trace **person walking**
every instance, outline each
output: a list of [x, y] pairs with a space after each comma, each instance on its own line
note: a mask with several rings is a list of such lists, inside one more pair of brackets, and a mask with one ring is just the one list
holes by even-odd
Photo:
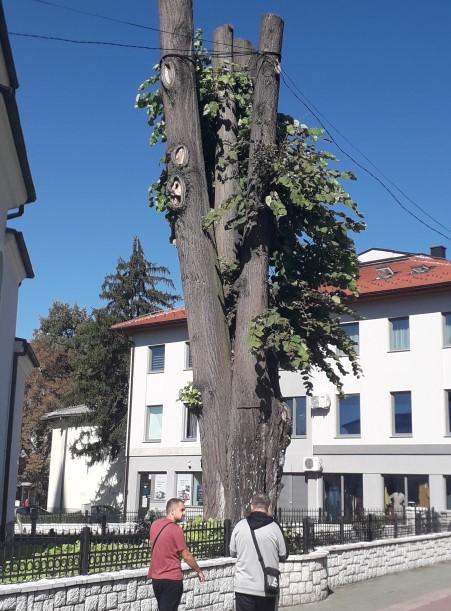
[[279, 562], [285, 561], [287, 557], [287, 549], [282, 529], [270, 514], [270, 498], [264, 494], [255, 494], [251, 502], [251, 511], [248, 517], [239, 521], [232, 532], [230, 544], [230, 552], [232, 556], [237, 558], [235, 569], [235, 580], [234, 587], [235, 593], [236, 611], [272, 611], [276, 609], [279, 587]]
[[184, 520], [185, 508], [183, 501], [177, 498], [172, 498], [166, 504], [166, 517], [158, 519], [152, 523], [150, 530], [151, 560], [148, 575], [152, 580], [153, 589], [158, 605], [158, 611], [177, 611], [183, 592], [183, 577], [181, 569], [181, 560], [182, 558], [197, 575], [200, 582], [205, 582], [205, 576], [193, 556], [188, 550], [183, 531], [178, 524]]

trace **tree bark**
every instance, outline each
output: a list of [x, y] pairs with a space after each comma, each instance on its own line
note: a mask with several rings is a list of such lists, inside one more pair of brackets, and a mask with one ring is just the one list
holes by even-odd
[[[215, 163], [215, 181], [214, 185], [215, 201], [215, 208], [220, 208], [228, 198], [240, 193], [236, 147], [237, 139], [237, 121], [234, 102], [225, 95], [219, 113], [217, 135], [218, 143], [216, 148]], [[216, 223], [215, 232], [218, 258], [222, 261], [234, 265], [237, 259], [236, 246], [236, 230], [225, 228], [234, 216], [233, 211], [229, 210], [224, 214], [223, 218]], [[229, 24], [218, 27], [214, 32], [213, 65], [214, 70], [228, 69], [233, 71], [233, 29]]]
[[240, 252], [241, 271], [238, 283], [238, 292], [232, 386], [232, 400], [233, 414], [231, 422], [230, 452], [228, 456], [228, 468], [231, 486], [228, 492], [226, 510], [232, 519], [237, 519], [243, 514], [253, 494], [265, 491], [276, 502], [285, 449], [289, 442], [289, 420], [286, 416], [286, 410], [281, 400], [276, 361], [269, 355], [263, 355], [258, 361], [250, 351], [248, 338], [250, 323], [256, 317], [266, 311], [268, 304], [269, 247], [272, 235], [272, 221], [266, 209], [264, 199], [266, 192], [260, 165], [262, 148], [276, 144], [276, 127], [279, 84], [278, 67], [282, 43], [283, 21], [278, 17], [270, 14], [263, 16], [259, 48], [260, 54], [257, 61], [252, 120], [248, 180], [248, 194], [251, 204], [258, 212], [257, 222], [243, 236]]
[[168, 186], [172, 209], [176, 215], [175, 230], [193, 361], [194, 385], [201, 390], [203, 406], [199, 420], [200, 435], [204, 458], [202, 462], [203, 482], [205, 493], [205, 512], [207, 516], [224, 516], [224, 490], [229, 486], [223, 450], [227, 446], [228, 412], [231, 384], [229, 335], [223, 308], [224, 297], [218, 268], [214, 238], [202, 229], [202, 220], [209, 211], [209, 201], [203, 154], [193, 50], [192, 0], [160, 0], [161, 89], [166, 123]]

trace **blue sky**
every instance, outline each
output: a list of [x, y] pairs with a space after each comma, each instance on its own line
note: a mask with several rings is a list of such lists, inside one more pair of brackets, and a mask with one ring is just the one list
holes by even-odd
[[[139, 235], [149, 260], [169, 267], [180, 291], [177, 253], [168, 241], [169, 232], [163, 217], [147, 207], [147, 187], [158, 176], [161, 151], [149, 148], [145, 114], [133, 108], [137, 88], [158, 60], [158, 51], [100, 46], [79, 46], [10, 36], [20, 85], [18, 100], [30, 163], [38, 198], [12, 226], [23, 231], [37, 278], [23, 282], [20, 293], [17, 334], [28, 338], [55, 299], [91, 308], [99, 305], [98, 294], [104, 276], [114, 270], [118, 258], [129, 256], [133, 235]], [[448, 180], [451, 162], [450, 144], [451, 83], [449, 77], [451, 3], [440, 0], [397, 2], [390, 0], [319, 1], [291, 0], [228, 0], [225, 4], [208, 0], [194, 0], [195, 25], [204, 28], [204, 37], [211, 38], [214, 27], [223, 23], [234, 24], [236, 35], [257, 41], [261, 13], [272, 11], [285, 18], [283, 67], [300, 89], [340, 131], [401, 188], [445, 226], [451, 227]], [[339, 153], [343, 168], [354, 170], [359, 179], [349, 189], [365, 214], [368, 230], [356, 238], [358, 251], [374, 246], [426, 252], [432, 244], [451, 244], [404, 213], [379, 185]], [[66, 11], [28, 0], [3, 0], [9, 31], [151, 46], [159, 46], [157, 33]], [[55, 0], [70, 6], [158, 28], [158, 2], [140, 0]], [[279, 108], [312, 125], [319, 124], [282, 84]], [[370, 167], [347, 143], [337, 136], [344, 149]], [[418, 215], [433, 224], [409, 203], [403, 200]]]

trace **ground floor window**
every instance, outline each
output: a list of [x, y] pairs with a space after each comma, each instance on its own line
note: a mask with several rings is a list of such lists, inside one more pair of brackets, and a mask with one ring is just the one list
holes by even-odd
[[386, 508], [391, 508], [395, 510], [399, 510], [408, 505], [412, 506], [429, 507], [429, 477], [426, 475], [384, 475], [384, 488], [385, 504]]
[[305, 474], [283, 474], [281, 482], [281, 490], [277, 506], [283, 509], [289, 508], [298, 509], [308, 509], [308, 487]]
[[324, 500], [323, 507], [327, 515], [334, 519], [339, 517], [343, 514], [346, 518], [363, 511], [363, 481], [362, 474], [323, 474], [324, 494]]
[[446, 489], [446, 508], [451, 511], [451, 475], [447, 475], [446, 477], [445, 475]]
[[141, 472], [139, 475], [139, 510], [146, 512], [153, 502], [161, 503], [166, 501], [167, 497], [167, 492], [166, 488], [167, 484], [167, 474], [163, 473]]
[[186, 505], [191, 506], [203, 506], [203, 498], [202, 477], [202, 473], [177, 473], [176, 482], [176, 496], [185, 502]]

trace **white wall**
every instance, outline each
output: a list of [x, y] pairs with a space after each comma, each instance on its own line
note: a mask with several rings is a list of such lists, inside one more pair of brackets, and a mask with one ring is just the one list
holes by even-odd
[[77, 440], [82, 431], [94, 430], [89, 427], [66, 427], [63, 422], [61, 428], [53, 428], [47, 505], [47, 511], [80, 511], [83, 504], [109, 504], [120, 506], [123, 494], [123, 473], [124, 467], [122, 459], [113, 464], [108, 461], [89, 466], [86, 457], [71, 457], [70, 446]]

